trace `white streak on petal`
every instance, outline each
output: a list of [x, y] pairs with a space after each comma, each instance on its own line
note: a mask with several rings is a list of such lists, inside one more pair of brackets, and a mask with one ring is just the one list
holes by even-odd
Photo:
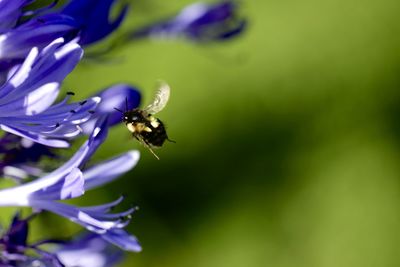
[[37, 57], [39, 52], [37, 48], [35, 46], [30, 52], [18, 71], [16, 72], [10, 80], [9, 83], [15, 87], [17, 87], [21, 85], [26, 79], [29, 75], [32, 67], [33, 62], [35, 61]]
[[56, 39], [42, 50], [42, 54], [44, 54], [48, 53], [49, 50], [54, 50], [54, 46], [61, 45], [63, 42], [64, 44], [64, 38], [61, 37]]
[[[78, 44], [74, 43], [69, 43], [69, 44], [64, 46], [54, 54], [54, 55], [57, 60], [67, 55], [73, 51], [76, 50], [80, 50], [82, 51], [80, 46]], [[84, 53], [82, 52], [81, 52], [82, 54]]]
[[33, 92], [27, 95], [24, 102], [25, 112], [26, 115], [34, 115], [40, 113], [44, 111], [54, 102], [57, 97], [59, 90], [59, 85], [56, 81], [52, 83], [48, 83], [42, 86]]
[[3, 168], [3, 170], [4, 176], [9, 177], [17, 177], [22, 179], [26, 179], [28, 176], [26, 172], [21, 169], [11, 166], [7, 166]]

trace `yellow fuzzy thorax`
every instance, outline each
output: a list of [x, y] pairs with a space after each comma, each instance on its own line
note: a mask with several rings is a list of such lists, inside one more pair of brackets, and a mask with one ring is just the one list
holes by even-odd
[[144, 123], [139, 123], [131, 124], [133, 123], [128, 123], [127, 126], [128, 130], [133, 133], [139, 133], [143, 131], [150, 132], [152, 132], [151, 128], [147, 127]]

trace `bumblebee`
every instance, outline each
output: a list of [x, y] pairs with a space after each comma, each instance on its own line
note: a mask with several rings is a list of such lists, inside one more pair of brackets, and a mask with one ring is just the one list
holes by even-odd
[[165, 83], [161, 83], [155, 95], [153, 102], [143, 109], [137, 108], [128, 111], [128, 103], [126, 103], [126, 112], [116, 109], [123, 114], [122, 119], [127, 128], [138, 141], [148, 148], [151, 153], [158, 159], [160, 158], [154, 153], [153, 148], [157, 148], [162, 146], [166, 140], [173, 142], [168, 137], [165, 126], [162, 121], [155, 117], [153, 115], [161, 111], [166, 105], [169, 99], [170, 93], [170, 87]]

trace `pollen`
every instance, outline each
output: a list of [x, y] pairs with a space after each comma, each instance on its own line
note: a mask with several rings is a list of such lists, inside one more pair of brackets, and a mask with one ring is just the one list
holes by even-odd
[[153, 117], [152, 117], [150, 121], [151, 126], [154, 126], [152, 127], [157, 128], [158, 127], [160, 123]]
[[129, 123], [126, 125], [129, 131], [133, 133], [136, 131], [136, 128], [133, 124]]

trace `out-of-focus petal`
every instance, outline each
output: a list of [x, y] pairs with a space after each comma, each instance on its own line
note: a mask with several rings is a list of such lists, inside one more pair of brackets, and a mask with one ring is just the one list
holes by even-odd
[[140, 103], [141, 96], [137, 88], [126, 84], [117, 84], [103, 90], [96, 95], [102, 99], [101, 103], [97, 106], [95, 114], [91, 118], [90, 120], [82, 125], [81, 126], [85, 134], [92, 132], [94, 126], [99, 117], [104, 116], [108, 116], [108, 126], [112, 126], [122, 122], [122, 113], [116, 110], [117, 109], [124, 111], [127, 109], [133, 109], [138, 107]]
[[115, 245], [127, 251], [140, 252], [142, 249], [139, 242], [138, 241], [134, 236], [130, 235], [125, 231], [122, 229], [112, 229], [111, 231], [107, 231], [106, 233], [102, 235], [102, 238]]
[[30, 2], [30, 0], [1, 0], [0, 3], [0, 32], [2, 32], [10, 28], [15, 26], [18, 20], [22, 14], [22, 9], [26, 4]]
[[245, 28], [246, 24], [246, 20], [237, 16], [237, 4], [232, 1], [226, 1], [216, 4], [196, 3], [186, 7], [176, 16], [157, 23], [146, 26], [136, 30], [130, 36], [134, 39], [147, 37], [162, 38], [184, 38], [198, 42], [206, 42], [226, 40], [240, 34]]
[[132, 151], [103, 162], [97, 164], [93, 167], [87, 170], [85, 170], [83, 176], [85, 180], [85, 189], [88, 190], [105, 184], [117, 178], [133, 168], [137, 163], [139, 159], [139, 151]]
[[120, 262], [123, 256], [123, 252], [115, 247], [111, 245], [103, 239], [99, 235], [92, 233], [86, 233], [86, 234], [75, 239], [68, 243], [64, 244], [56, 251], [56, 255], [64, 265], [69, 266], [92, 267], [111, 267]]
[[114, 31], [122, 22], [128, 10], [128, 5], [124, 5], [116, 18], [112, 21], [110, 21], [110, 14], [115, 0], [70, 0], [62, 10], [62, 13], [72, 17], [77, 21], [81, 30], [80, 35], [80, 44], [85, 45], [91, 44], [104, 38]]

